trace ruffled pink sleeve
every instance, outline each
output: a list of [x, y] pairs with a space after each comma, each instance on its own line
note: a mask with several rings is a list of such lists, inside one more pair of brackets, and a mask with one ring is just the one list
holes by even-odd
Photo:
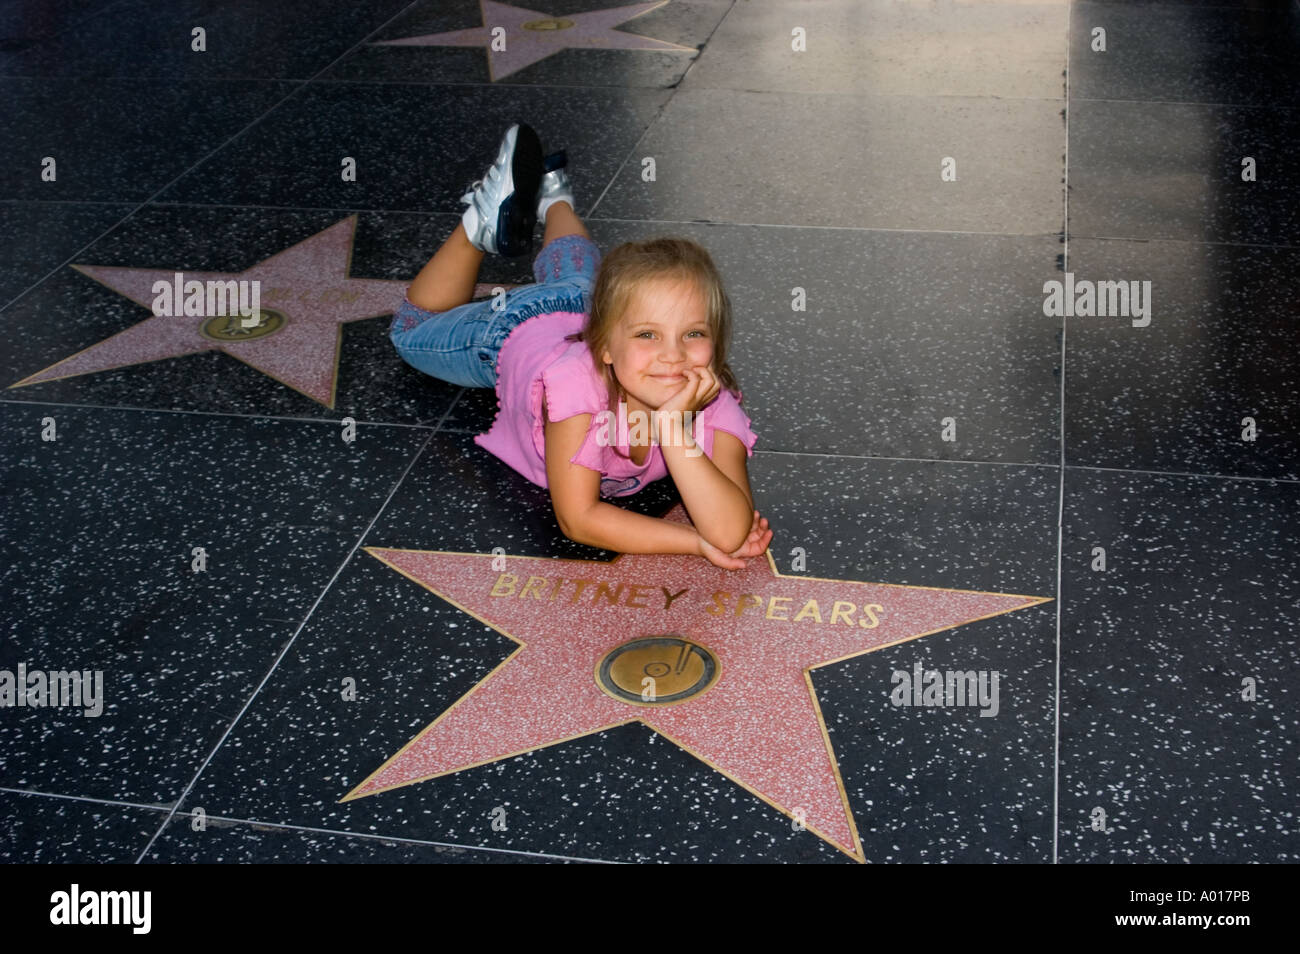
[[712, 458], [714, 432], [720, 430], [731, 434], [741, 441], [746, 448], [747, 456], [753, 456], [753, 449], [757, 438], [751, 427], [751, 419], [747, 416], [736, 397], [730, 390], [723, 388], [716, 399], [698, 414], [695, 422], [694, 435], [697, 442], [708, 456]]

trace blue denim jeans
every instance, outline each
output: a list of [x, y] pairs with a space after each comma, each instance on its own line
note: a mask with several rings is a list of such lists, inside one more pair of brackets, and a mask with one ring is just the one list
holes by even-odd
[[402, 358], [415, 368], [443, 380], [466, 387], [496, 387], [497, 361], [502, 344], [515, 327], [535, 315], [556, 311], [588, 312], [593, 282], [602, 255], [593, 243], [581, 235], [568, 235], [556, 239], [543, 247], [532, 264], [536, 284], [520, 286], [506, 293], [503, 306], [494, 311], [491, 300], [473, 302], [442, 312], [430, 312], [406, 300], [395, 314], [390, 329], [390, 338]]

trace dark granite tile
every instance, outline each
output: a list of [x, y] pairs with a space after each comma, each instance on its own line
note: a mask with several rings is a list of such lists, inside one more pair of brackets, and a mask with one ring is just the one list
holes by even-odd
[[0, 54], [22, 50], [44, 39], [83, 25], [120, 4], [125, 0], [9, 0], [0, 9]]
[[[878, 97], [682, 88], [678, 90], [624, 166], [596, 210], [601, 217], [762, 224], [1057, 234], [1062, 228], [1065, 125], [1060, 101], [933, 97]], [[942, 163], [955, 159], [956, 181], [942, 181]], [[654, 181], [642, 178], [647, 156], [655, 160]]]
[[[515, 647], [506, 637], [363, 552], [357, 554], [259, 698], [199, 779], [187, 803], [213, 814], [331, 830], [610, 860], [697, 861], [847, 861], [842, 854], [695, 757], [637, 722], [352, 801], [339, 800], [498, 666]], [[820, 668], [813, 677], [871, 860], [933, 858], [1043, 860], [1050, 850], [1052, 613], [1048, 604], [905, 644], [875, 665], [871, 655]], [[773, 552], [784, 568], [792, 545], [808, 549], [807, 575], [1052, 595], [1058, 478], [1054, 469], [848, 461], [809, 463], [802, 457], [758, 455], [750, 468], [759, 504], [778, 530]], [[492, 461], [472, 456], [469, 437], [439, 434], [369, 536], [368, 545], [487, 553], [497, 545], [513, 556], [599, 558], [600, 553], [560, 539], [542, 491]], [[939, 713], [871, 715], [889, 691], [889, 667], [913, 662], [1003, 669], [1013, 687], [998, 719]], [[951, 797], [898, 786], [920, 757], [892, 740], [923, 740], [949, 794], [958, 790], [952, 778], [980, 785], [980, 800], [962, 799], [964, 837], [954, 837]], [[662, 513], [664, 481], [627, 500], [637, 512]], [[493, 831], [492, 812], [505, 810], [506, 831]], [[354, 678], [357, 699], [347, 702], [340, 690]], [[1018, 810], [1008, 813], [1000, 800], [1015, 798]]]
[[[1059, 481], [1059, 468], [937, 462], [816, 458], [779, 454], [755, 454], [750, 469], [756, 507], [770, 519], [774, 535], [770, 548], [779, 569], [785, 574], [884, 582], [898, 585], [934, 587], [1053, 597]], [[1029, 614], [1054, 609], [1050, 603], [993, 620], [1014, 623]], [[807, 566], [803, 571], [794, 566], [794, 547], [802, 548]], [[897, 648], [924, 648], [933, 636]], [[966, 626], [948, 634], [959, 639]]]
[[[307, 79], [349, 50], [403, 7], [406, 0], [382, 0], [360, 4], [339, 0], [279, 0], [274, 5], [210, 0], [181, 0], [160, 4], [153, 0], [124, 0], [93, 19], [81, 21], [39, 42], [25, 44], [19, 49], [0, 50], [0, 74], [9, 76], [227, 78]], [[205, 30], [204, 50], [194, 50], [193, 30], [200, 27]]]
[[132, 864], [167, 815], [168, 805], [153, 809], [138, 806], [106, 804], [32, 794], [0, 793], [0, 859], [7, 864]]
[[[1068, 5], [1062, 0], [1047, 0], [1037, 3], [922, 4], [875, 0], [824, 0], [818, 3], [743, 2], [733, 5], [682, 85], [682, 89], [713, 88], [820, 93], [885, 94], [1064, 99]], [[794, 49], [796, 26], [803, 30], [804, 50]]]
[[[1300, 232], [1300, 204], [1297, 200], [1300, 162], [1292, 146], [1300, 135], [1300, 110], [1184, 104], [1079, 101], [1070, 105], [1069, 236], [1292, 244]], [[1255, 181], [1243, 181], [1243, 158], [1255, 160]]]
[[[868, 861], [882, 863], [1051, 863], [1054, 724], [1055, 605], [1047, 603], [1006, 616], [986, 620], [846, 661], [812, 674]], [[891, 700], [903, 672], [911, 678], [919, 665], [923, 672], [974, 673], [992, 690], [981, 706], [896, 707]], [[985, 494], [994, 486], [1032, 486], [1035, 499], [1034, 556], [1040, 560], [1041, 578], [1047, 582], [1055, 514], [1056, 472], [1034, 476], [1020, 473], [1001, 480], [978, 479]], [[967, 491], [973, 481], [952, 480]]]
[[[1059, 461], [1060, 321], [1042, 315], [1043, 283], [1054, 278], [1061, 245], [1056, 236], [991, 236], [596, 221], [587, 222], [598, 245], [605, 253], [624, 241], [671, 233], [696, 239], [709, 250], [720, 270], [733, 306], [733, 342], [727, 358], [740, 383], [761, 450], [1054, 464]], [[469, 389], [455, 405], [445, 425], [481, 433], [491, 425], [497, 406], [492, 389]], [[806, 311], [791, 310], [794, 288], [806, 292]], [[944, 418], [955, 418], [956, 442], [943, 440]]]
[[[387, 337], [393, 311], [400, 306], [408, 283], [459, 220], [455, 217], [313, 211], [151, 206], [141, 210], [72, 263], [89, 271], [66, 267], [2, 314], [10, 346], [0, 360], [8, 399], [332, 418], [410, 423], [437, 421], [460, 389], [417, 372], [402, 361]], [[149, 329], [164, 331], [177, 322], [201, 323], [202, 319], [152, 316], [152, 281], [172, 282], [178, 269], [189, 278], [222, 274], [262, 282], [262, 304], [285, 313], [288, 322], [314, 321], [315, 337], [289, 339], [284, 331], [263, 337], [254, 350], [241, 342], [239, 354], [191, 350], [222, 345], [191, 334], [163, 348]], [[157, 271], [135, 281], [144, 294], [133, 300], [104, 282], [126, 279], [90, 277], [95, 266]], [[528, 266], [491, 256], [484, 265], [482, 280], [510, 282], [532, 277]], [[285, 254], [307, 242], [328, 244], [320, 258], [286, 261]], [[14, 386], [79, 353], [78, 361], [48, 373], [76, 375]], [[108, 340], [119, 334], [130, 336], [129, 346]], [[347, 243], [350, 218], [355, 224], [350, 253]], [[344, 324], [323, 320], [331, 313]]]
[[[1122, 5], [1081, 1], [1071, 4], [1070, 99], [1105, 99], [1294, 106], [1300, 79], [1300, 62], [1294, 53], [1300, 41], [1300, 10], [1295, 7], [1260, 9], [1172, 4]], [[1106, 50], [1094, 52], [1095, 30], [1105, 30]]]
[[[353, 444], [344, 443], [335, 425], [37, 405], [0, 404], [0, 429], [8, 452], [0, 461], [8, 560], [2, 571], [6, 639], [0, 646], [0, 668], [16, 676], [21, 663], [35, 689], [34, 672], [91, 672], [95, 696], [55, 706], [7, 708], [0, 723], [0, 786], [153, 803], [174, 800], [256, 687], [388, 495], [425, 435], [409, 428], [362, 428]], [[42, 440], [47, 417], [54, 419], [56, 441]], [[206, 570], [193, 571], [198, 546], [206, 552]]]
[[[0, 97], [7, 105], [0, 119], [0, 166], [7, 171], [0, 187], [0, 197], [33, 200], [143, 201], [285, 96], [292, 87], [286, 83], [256, 81], [215, 83], [116, 79], [48, 79], [0, 78]], [[43, 181], [44, 158], [54, 158], [56, 181]]]
[[[1300, 686], [1300, 548], [1295, 519], [1300, 491], [1295, 484], [1072, 471], [1067, 474], [1061, 635], [1060, 860], [1065, 863], [1295, 863], [1300, 853], [1294, 792], [1299, 781], [1295, 749], [1300, 726], [1293, 699]], [[1093, 571], [1097, 546], [1105, 549], [1106, 571]], [[1245, 681], [1253, 680], [1257, 699], [1244, 701]]]
[[[697, 49], [710, 39], [724, 15], [732, 6], [732, 0], [675, 0], [657, 5], [612, 3], [608, 0], [536, 0], [523, 7], [507, 5], [500, 20], [490, 14], [486, 22], [480, 5], [472, 0], [423, 0], [386, 27], [379, 36], [330, 70], [322, 79], [431, 83], [493, 83], [513, 85], [652, 87], [674, 87], [696, 59]], [[602, 16], [618, 19], [620, 7], [633, 14], [638, 6], [650, 9], [609, 29], [584, 21], [584, 15], [607, 10]], [[437, 35], [481, 30], [482, 41], [465, 45], [442, 45], [453, 39]], [[497, 25], [504, 29], [505, 50], [488, 53], [489, 31]], [[648, 37], [647, 49], [627, 49], [623, 46], [638, 43]], [[398, 40], [420, 40], [414, 44], [388, 44]]]
[[[1300, 377], [1292, 350], [1280, 345], [1292, 336], [1300, 296], [1290, 278], [1300, 270], [1300, 248], [1258, 248], [1187, 243], [1072, 240], [1069, 267], [1078, 285], [1103, 281], [1150, 282], [1148, 326], [1134, 327], [1143, 317], [1073, 317], [1068, 319], [1066, 373], [1066, 459], [1069, 464], [1261, 477], [1300, 478], [1300, 446], [1294, 422], [1300, 417]], [[1243, 439], [1247, 416], [1254, 420], [1254, 440]]]
[[571, 859], [525, 853], [417, 843], [227, 820], [208, 817], [203, 830], [195, 830], [193, 815], [182, 813], [173, 818], [143, 860], [148, 863], [181, 864], [528, 864], [571, 863]]
[[[128, 214], [132, 207], [128, 205], [91, 205], [43, 203], [10, 203], [0, 203], [0, 309], [45, 278], [69, 257]], [[11, 341], [9, 347], [11, 351], [18, 343]]]
[[[490, 88], [481, 86], [407, 86], [334, 83], [313, 85], [160, 195], [162, 201], [328, 208], [357, 208], [447, 212], [464, 211], [459, 199], [473, 180], [481, 178], [494, 160], [503, 132], [519, 118], [536, 127], [548, 151], [566, 148], [579, 213], [590, 207], [670, 93], [656, 90]], [[345, 156], [356, 159], [356, 182], [342, 181], [340, 163]]]

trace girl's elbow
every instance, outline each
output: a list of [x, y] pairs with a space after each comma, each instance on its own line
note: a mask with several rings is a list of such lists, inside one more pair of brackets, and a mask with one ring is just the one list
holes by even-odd
[[568, 513], [563, 520], [557, 511], [556, 516], [559, 527], [563, 535], [571, 541], [585, 545], [593, 545], [591, 531], [591, 515], [585, 512], [578, 514]]
[[729, 536], [723, 535], [719, 535], [718, 540], [709, 539], [709, 542], [723, 552], [729, 554], [741, 548], [745, 543], [749, 535], [750, 524], [746, 524], [745, 528], [738, 538], [734, 533]]
[[556, 520], [564, 537], [574, 542], [584, 544], [587, 542], [579, 528], [574, 527], [571, 523]]

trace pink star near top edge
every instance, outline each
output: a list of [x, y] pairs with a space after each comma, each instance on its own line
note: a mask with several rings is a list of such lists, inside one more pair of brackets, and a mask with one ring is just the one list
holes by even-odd
[[[172, 282], [177, 271], [188, 281], [260, 280], [262, 307], [284, 315], [284, 325], [272, 334], [245, 341], [217, 341], [200, 333], [207, 316], [155, 315], [10, 386], [14, 388], [212, 350], [230, 355], [325, 406], [334, 407], [341, 329], [343, 323], [391, 314], [401, 306], [409, 281], [348, 278], [357, 217], [353, 215], [239, 273], [190, 271], [182, 268], [152, 269], [81, 265], [71, 267], [152, 311], [155, 281]], [[489, 295], [497, 285], [479, 284], [474, 293]]]
[[[365, 548], [373, 556], [519, 644], [517, 650], [342, 800], [348, 801], [463, 770], [638, 720], [698, 757], [788, 816], [805, 819], [806, 828], [860, 862], [865, 858], [809, 672], [814, 668], [963, 624], [1046, 602], [1048, 598], [781, 575], [769, 553], [740, 571], [726, 571], [687, 555], [623, 555], [610, 562], [509, 557], [494, 570], [492, 554]], [[705, 647], [718, 659], [718, 680], [697, 696], [654, 708], [621, 701], [597, 686], [596, 667], [610, 650], [638, 637], [676, 635]], [[680, 504], [664, 519], [689, 523]]]
[[[697, 53], [696, 49], [613, 29], [618, 25], [665, 4], [664, 0], [555, 16], [491, 0], [480, 0], [483, 26], [375, 43], [371, 45], [486, 47], [491, 82], [502, 79], [565, 48], [585, 48], [675, 51]], [[505, 32], [498, 35], [506, 49], [495, 49], [493, 31], [501, 27]]]

